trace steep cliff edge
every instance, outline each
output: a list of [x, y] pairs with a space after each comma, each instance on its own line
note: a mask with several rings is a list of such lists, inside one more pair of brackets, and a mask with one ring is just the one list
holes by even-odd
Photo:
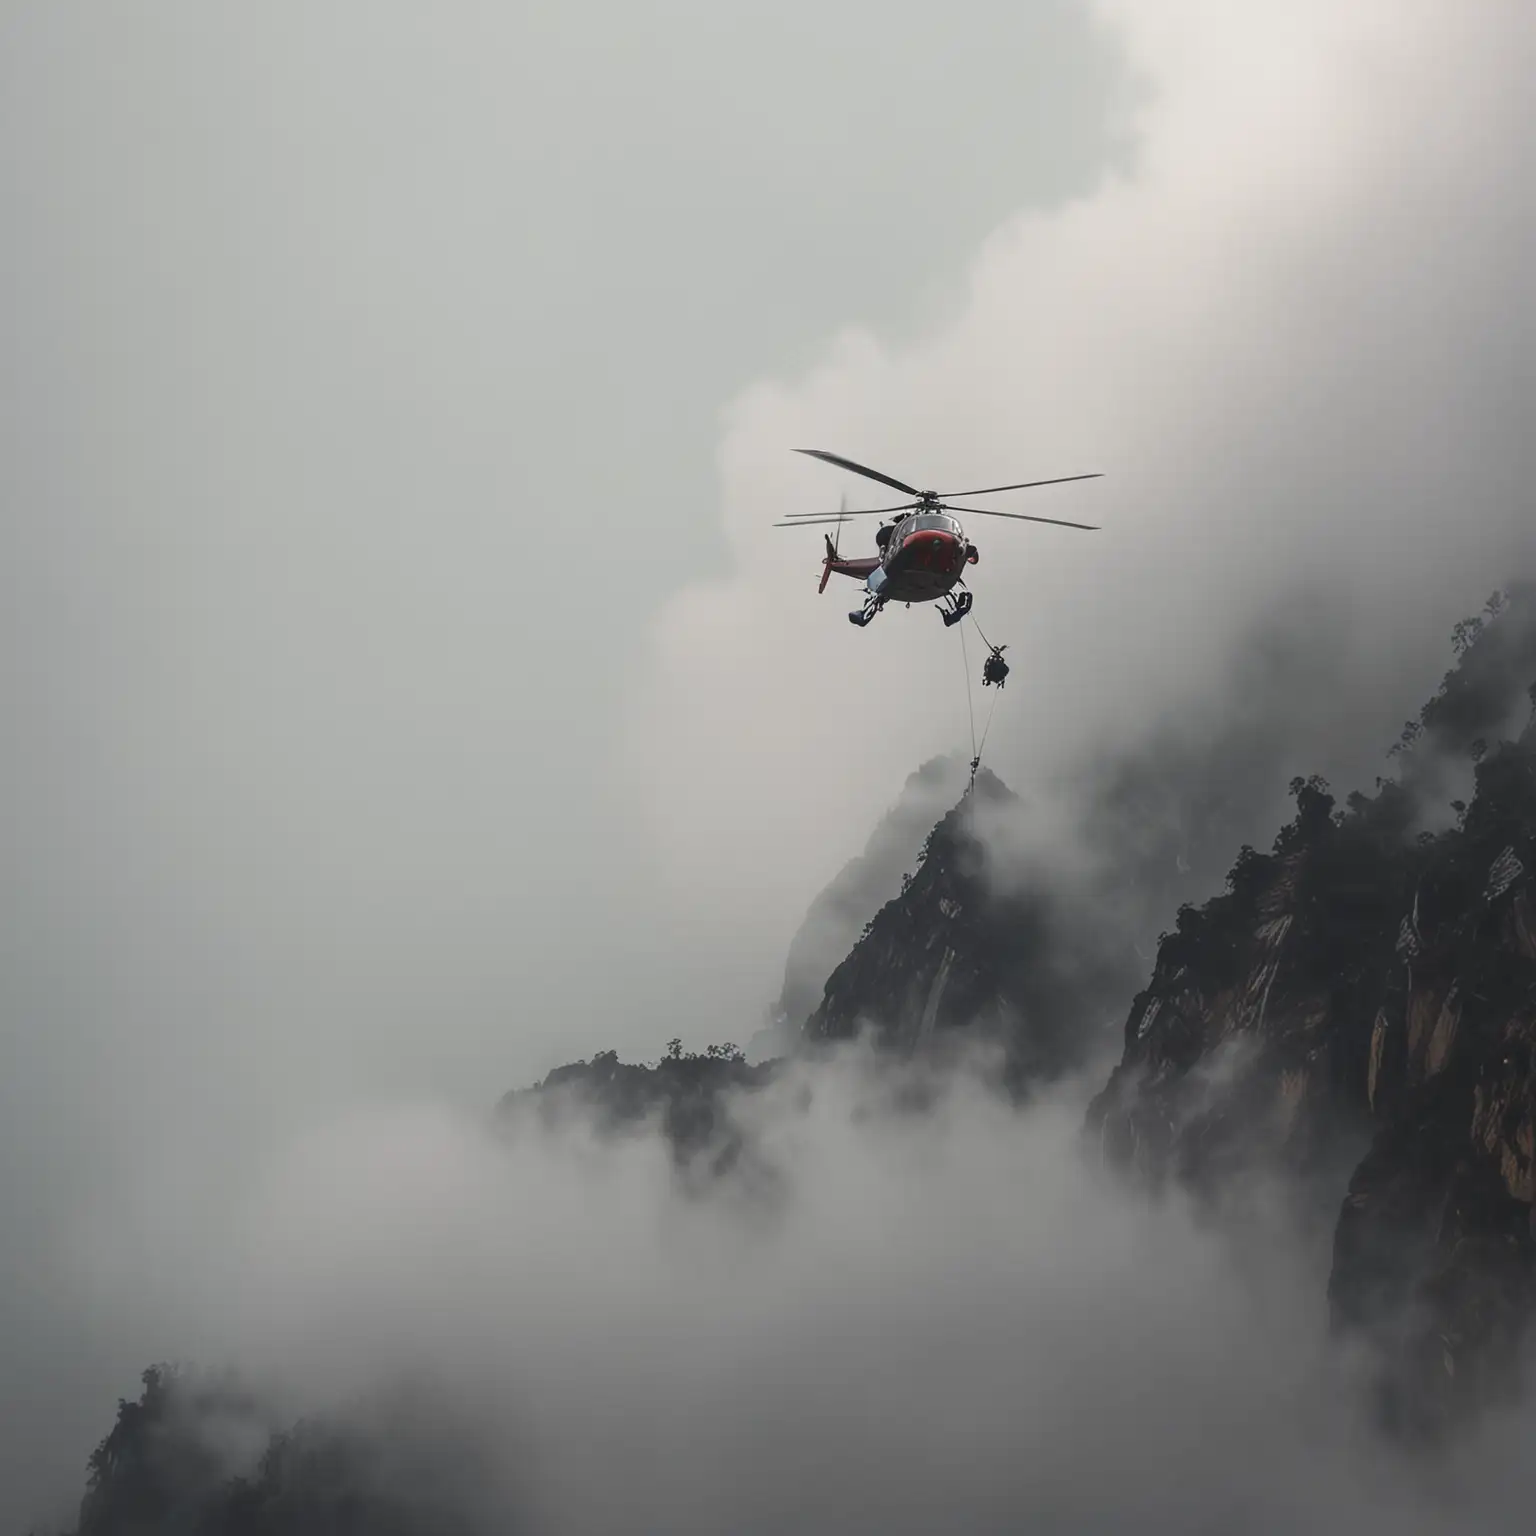
[[987, 1042], [1001, 1049], [1012, 1085], [1047, 1079], [1082, 1063], [1095, 1047], [1095, 1021], [1118, 1012], [1129, 989], [1113, 964], [1085, 964], [1080, 934], [1069, 940], [1062, 930], [1064, 906], [1048, 889], [1000, 885], [992, 877], [978, 824], [1009, 813], [1017, 799], [998, 777], [982, 768], [969, 795], [934, 826], [913, 874], [904, 879], [901, 892], [881, 908], [826, 984], [820, 1003], [805, 1023], [804, 1036], [811, 1044], [851, 1039], [868, 1030], [880, 1044], [903, 1051], [941, 1051], [964, 1032], [965, 1043]]
[[[1536, 1295], [1532, 1216], [1536, 1187], [1536, 882], [1536, 593], [1526, 586], [1457, 629], [1458, 663], [1397, 747], [1399, 775], [1338, 809], [1322, 781], [1296, 782], [1297, 815], [1267, 855], [1244, 849], [1222, 895], [1199, 909], [1184, 907], [1127, 1019], [1122, 1059], [1087, 1117], [1103, 1157], [1154, 1181], [1173, 1177], [1213, 1191], [1247, 1169], [1283, 1167], [1337, 1211], [1329, 1292], [1337, 1325], [1369, 1336], [1381, 1350], [1383, 1410], [1404, 1429], [1427, 1432], [1513, 1388], [1516, 1347]], [[1466, 781], [1469, 800], [1449, 797]]]
[[896, 803], [874, 828], [861, 855], [850, 861], [815, 898], [789, 947], [776, 1020], [792, 1034], [798, 1031], [821, 1000], [828, 978], [858, 942], [861, 932], [886, 903], [901, 893], [903, 879], [916, 865], [936, 823], [958, 802], [965, 788], [969, 767], [957, 757], [932, 758], [909, 776]]

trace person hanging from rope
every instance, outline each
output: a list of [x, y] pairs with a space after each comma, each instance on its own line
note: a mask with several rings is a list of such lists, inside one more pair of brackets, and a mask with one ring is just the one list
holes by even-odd
[[989, 646], [990, 653], [984, 665], [983, 674], [983, 686], [995, 685], [1002, 689], [1010, 669], [1002, 659], [1002, 652], [1007, 649], [1006, 645]]

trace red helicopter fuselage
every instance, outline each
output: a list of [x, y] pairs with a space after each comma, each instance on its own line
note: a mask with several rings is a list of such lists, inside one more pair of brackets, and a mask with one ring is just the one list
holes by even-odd
[[889, 602], [916, 603], [942, 599], [961, 580], [966, 567], [979, 559], [975, 546], [968, 541], [958, 520], [946, 513], [925, 511], [912, 514], [876, 534], [882, 553], [874, 558], [842, 559], [829, 557], [824, 563], [822, 586], [832, 571], [866, 581], [870, 592]]
[[925, 491], [837, 454], [818, 449], [795, 450], [882, 484], [914, 499], [900, 504], [849, 513], [845, 504], [836, 516], [799, 515], [775, 525], [784, 527], [847, 522], [851, 517], [903, 515], [893, 524], [882, 526], [876, 536], [878, 556], [843, 560], [833, 539], [826, 535], [826, 551], [819, 590], [824, 591], [832, 572], [863, 580], [867, 586], [862, 609], [847, 616], [858, 627], [866, 626], [887, 603], [939, 602], [946, 627], [960, 622], [970, 610], [974, 598], [969, 590], [953, 591], [963, 584], [964, 567], [978, 562], [977, 548], [970, 543], [953, 511], [1092, 530], [1092, 525], [974, 506], [949, 506], [952, 497], [981, 496], [1099, 477], [1091, 473], [955, 492]]

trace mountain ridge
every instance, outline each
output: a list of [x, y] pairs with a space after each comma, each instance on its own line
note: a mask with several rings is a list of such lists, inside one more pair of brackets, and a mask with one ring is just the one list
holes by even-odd
[[[1127, 988], [1119, 947], [1101, 945], [1037, 883], [991, 881], [976, 812], [1016, 807], [1015, 795], [989, 770], [932, 825], [895, 892], [873, 908], [804, 1020], [792, 1061], [752, 1062], [730, 1041], [690, 1053], [675, 1039], [656, 1063], [624, 1063], [605, 1050], [502, 1097], [492, 1118], [502, 1132], [577, 1115], [607, 1137], [663, 1133], [685, 1187], [698, 1192], [758, 1162], [736, 1106], [822, 1054], [864, 1037], [891, 1058], [944, 1060], [978, 1042], [1000, 1047], [1003, 1085], [1021, 1096], [1091, 1058], [1104, 1001], [1118, 992], [1119, 1053], [1081, 1122], [1088, 1154], [1133, 1186], [1177, 1186], [1213, 1203], [1244, 1201], [1251, 1176], [1282, 1178], [1327, 1234], [1327, 1304], [1334, 1333], [1369, 1347], [1379, 1421], [1411, 1443], [1439, 1442], [1525, 1390], [1519, 1359], [1536, 1303], [1536, 587], [1519, 585], [1454, 630], [1455, 665], [1393, 750], [1395, 773], [1339, 802], [1320, 777], [1293, 779], [1294, 812], [1267, 852], [1241, 847], [1220, 895], [1181, 907], [1146, 970]], [[77, 1536], [123, 1536], [172, 1527], [218, 1536], [329, 1530], [359, 1512], [401, 1535], [475, 1529], [453, 1498], [427, 1497], [384, 1474], [414, 1430], [390, 1413], [363, 1429], [323, 1423], [277, 1433], [252, 1475], [221, 1481], [173, 1409], [173, 1376], [155, 1368], [94, 1455]], [[898, 818], [876, 860], [812, 913], [866, 910], [909, 828]], [[256, 1412], [233, 1388], [216, 1390], [217, 1411]], [[800, 949], [800, 972], [820, 964], [810, 943]]]
[[[1168, 1178], [1211, 1191], [1260, 1166], [1280, 1166], [1336, 1212], [1328, 1293], [1335, 1330], [1368, 1341], [1379, 1358], [1378, 1394], [1384, 1420], [1409, 1435], [1432, 1437], [1519, 1389], [1516, 1354], [1536, 1299], [1533, 1156], [1536, 1145], [1536, 665], [1536, 591], [1527, 585], [1493, 597], [1482, 615], [1456, 626], [1457, 663], [1394, 749], [1399, 771], [1339, 807], [1321, 779], [1293, 781], [1296, 813], [1267, 855], [1243, 848], [1221, 897], [1180, 911], [1175, 931], [1162, 938], [1151, 979], [1130, 1005], [1121, 1058], [1089, 1110], [1086, 1128], [1103, 1161], [1154, 1185]], [[1448, 799], [1447, 787], [1469, 778], [1471, 800]]]

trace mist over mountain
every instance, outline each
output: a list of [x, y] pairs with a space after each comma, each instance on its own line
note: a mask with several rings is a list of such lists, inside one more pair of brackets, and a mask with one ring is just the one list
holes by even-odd
[[[1529, 639], [1536, 467], [1536, 200], [1528, 123], [1536, 18], [1527, 0], [1058, 1], [894, 10], [870, 0], [739, 8], [368, 3], [0, 7], [0, 296], [8, 316], [0, 464], [0, 849], [0, 1528], [6, 1531], [799, 1532], [1526, 1531], [1532, 1507]], [[853, 631], [846, 581], [819, 593], [820, 530], [775, 528], [788, 514], [880, 505], [884, 493], [791, 451], [817, 445], [925, 486], [993, 485], [1102, 469], [1104, 477], [999, 496], [995, 507], [1098, 524], [1097, 532], [970, 517], [977, 619], [1014, 667], [992, 716], [972, 638], [920, 604]]]
[[1536, 936], [1530, 879], [1536, 823], [1536, 587], [1522, 583], [1455, 628], [1457, 663], [1394, 748], [1396, 772], [1339, 804], [1321, 777], [1293, 780], [1297, 811], [1267, 854], [1243, 847], [1219, 899], [1182, 909], [1126, 1024], [1124, 1056], [1089, 1112], [1089, 1128], [1105, 1156], [1155, 1181], [1170, 1176], [1221, 1193], [1250, 1170], [1284, 1166], [1311, 1209], [1337, 1209], [1329, 1292], [1337, 1325], [1373, 1340], [1385, 1362], [1377, 1387], [1384, 1417], [1398, 1430], [1428, 1436], [1522, 1392], [1526, 1329], [1536, 1288], [1532, 1173], [1536, 1110], [1530, 1066], [1536, 987]]
[[850, 861], [813, 901], [789, 946], [782, 989], [773, 1015], [782, 1039], [793, 1039], [820, 1001], [827, 977], [852, 948], [857, 938], [885, 903], [898, 894], [916, 864], [936, 823], [957, 801], [966, 783], [968, 768], [957, 756], [932, 759], [909, 776], [895, 805], [875, 827], [863, 852]]
[[[1532, 1186], [1536, 1024], [1536, 586], [1520, 583], [1455, 629], [1455, 662], [1370, 789], [1338, 800], [1320, 777], [1292, 781], [1295, 813], [1266, 851], [1239, 849], [1222, 896], [1182, 907], [1132, 998], [1114, 1063], [1097, 1022], [1118, 979], [1069, 885], [1060, 904], [987, 871], [1018, 798], [988, 772], [938, 821], [824, 986], [789, 1057], [752, 1066], [733, 1042], [627, 1064], [607, 1050], [504, 1097], [486, 1128], [386, 1121], [310, 1149], [288, 1171], [309, 1210], [293, 1225], [294, 1185], [274, 1191], [283, 1227], [256, 1222], [253, 1285], [297, 1292], [252, 1302], [287, 1333], [302, 1303], [310, 1358], [254, 1351], [272, 1386], [153, 1368], [92, 1459], [78, 1536], [296, 1531], [693, 1530], [999, 1529], [1029, 1520], [1066, 1531], [1237, 1523], [1254, 1530], [1518, 1530], [1528, 1506], [1528, 1326], [1536, 1295]], [[364, 1208], [342, 1192], [383, 1152], [417, 1187]], [[453, 1298], [456, 1316], [437, 1324], [419, 1314]], [[426, 1352], [398, 1347], [404, 1320]], [[327, 1382], [327, 1400], [284, 1409]]]

